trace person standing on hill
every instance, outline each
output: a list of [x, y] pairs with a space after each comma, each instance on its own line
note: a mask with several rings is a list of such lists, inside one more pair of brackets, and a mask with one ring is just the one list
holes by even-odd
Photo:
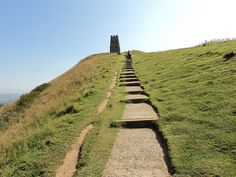
[[131, 60], [131, 51], [129, 49], [127, 55], [129, 60], [130, 58]]

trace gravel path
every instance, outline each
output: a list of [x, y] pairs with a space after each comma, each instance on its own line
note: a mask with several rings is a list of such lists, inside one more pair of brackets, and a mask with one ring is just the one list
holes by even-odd
[[156, 138], [156, 134], [150, 129], [147, 128], [143, 129], [121, 129], [119, 132], [116, 140], [111, 154], [106, 167], [103, 174], [103, 177], [168, 177], [170, 176], [168, 172], [166, 164], [164, 160], [164, 155], [161, 147]]

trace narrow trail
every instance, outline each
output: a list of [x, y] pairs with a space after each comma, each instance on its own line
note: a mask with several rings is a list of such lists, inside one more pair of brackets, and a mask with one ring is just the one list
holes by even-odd
[[127, 59], [125, 64], [124, 69], [120, 76], [120, 86], [124, 86], [124, 89], [127, 94], [124, 100], [126, 103], [123, 115], [119, 122], [125, 123], [129, 128], [124, 128], [120, 129], [116, 139], [110, 156], [105, 169], [103, 173], [103, 177], [129, 177], [133, 176], [138, 177], [170, 177], [168, 170], [167, 162], [165, 160], [165, 152], [161, 145], [160, 139], [158, 134], [152, 129], [150, 127], [158, 118], [158, 116], [152, 107], [148, 104], [149, 98], [145, 95], [140, 83], [133, 69], [131, 59]]
[[[93, 127], [93, 125], [91, 124], [89, 125], [81, 131], [79, 138], [76, 141], [71, 147], [68, 152], [67, 152], [62, 165], [56, 170], [56, 177], [72, 177], [76, 171], [76, 166], [81, 147], [86, 137], [86, 136]], [[113, 89], [116, 85], [117, 74], [116, 72], [112, 79], [112, 81], [106, 94], [106, 96], [105, 98], [99, 106], [98, 105], [97, 115], [104, 111], [104, 110], [106, 107], [110, 97], [112, 95], [112, 91]]]
[[112, 95], [112, 91], [113, 89], [116, 85], [117, 76], [117, 72], [116, 72], [112, 79], [111, 86], [110, 84], [109, 89], [106, 94], [106, 97], [98, 107], [97, 115], [98, 113], [99, 115], [102, 111], [103, 113], [103, 111], [106, 107], [110, 97]]
[[76, 142], [72, 145], [70, 149], [66, 154], [63, 164], [57, 169], [56, 173], [56, 177], [72, 177], [73, 175], [76, 171], [76, 167], [79, 151], [80, 153], [80, 147], [81, 147], [86, 136], [93, 127], [93, 125], [91, 124], [84, 129], [82, 131], [80, 134], [80, 135]]

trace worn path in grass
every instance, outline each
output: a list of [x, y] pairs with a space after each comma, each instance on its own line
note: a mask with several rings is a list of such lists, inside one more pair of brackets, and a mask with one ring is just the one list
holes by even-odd
[[[86, 136], [93, 127], [93, 125], [91, 124], [84, 129], [82, 131], [79, 137], [75, 143], [74, 143], [66, 154], [65, 158], [62, 165], [56, 170], [56, 177], [72, 177], [76, 171], [76, 166], [81, 147], [86, 137]], [[113, 76], [112, 82], [107, 93], [105, 98], [102, 102], [98, 107], [97, 115], [98, 114], [100, 114], [106, 107], [110, 97], [112, 93], [112, 90], [115, 86], [116, 85], [117, 73]]]
[[[128, 177], [132, 176], [139, 177], [166, 177], [170, 176], [165, 160], [165, 155], [163, 150], [158, 139], [158, 134], [151, 129], [149, 125], [154, 121], [158, 119], [158, 117], [156, 113], [151, 106], [147, 103], [148, 97], [144, 94], [137, 77], [136, 77], [132, 67], [132, 61], [127, 58], [126, 64], [120, 78], [121, 78], [120, 86], [125, 86], [125, 92], [128, 93], [124, 101], [127, 102], [122, 118], [120, 122], [124, 123], [129, 124], [129, 128], [120, 129], [110, 156], [105, 169], [103, 173], [103, 177]], [[139, 127], [143, 128], [133, 128], [134, 125]]]

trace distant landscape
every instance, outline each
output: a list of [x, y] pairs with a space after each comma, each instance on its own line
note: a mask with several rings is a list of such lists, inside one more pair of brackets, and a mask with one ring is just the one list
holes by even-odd
[[20, 97], [21, 94], [17, 93], [6, 93], [4, 94], [0, 94], [0, 105], [6, 104], [12, 102], [16, 100]]

